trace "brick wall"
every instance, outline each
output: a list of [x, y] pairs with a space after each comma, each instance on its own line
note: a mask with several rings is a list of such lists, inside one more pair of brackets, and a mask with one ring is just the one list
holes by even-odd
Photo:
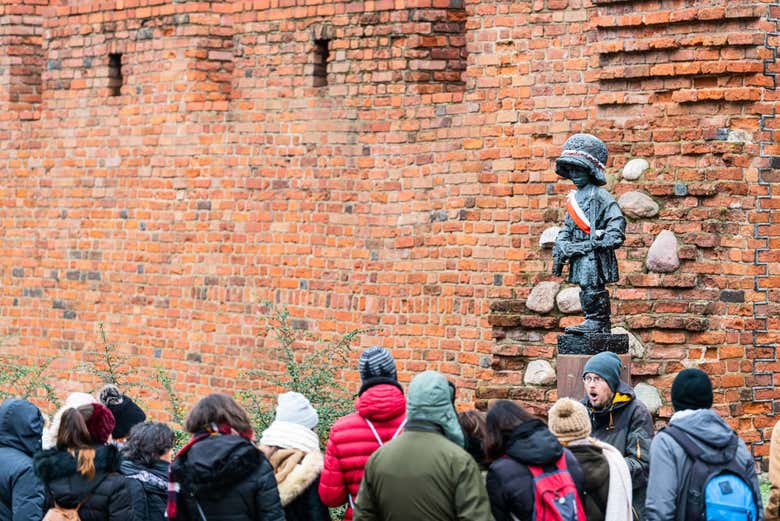
[[[652, 383], [667, 397], [672, 375], [685, 365], [701, 365], [716, 381], [718, 406], [755, 446], [757, 456], [767, 453], [764, 436], [780, 399], [774, 381], [780, 279], [777, 175], [780, 153], [775, 142], [777, 4], [759, 1], [447, 0], [165, 2], [134, 0], [60, 2], [0, 1], [1, 204], [0, 333], [14, 336], [2, 349], [33, 364], [53, 356], [63, 392], [94, 384], [77, 366], [100, 342], [96, 323], [105, 322], [110, 338], [138, 365], [141, 382], [156, 365], [170, 370], [187, 401], [213, 390], [235, 390], [246, 385], [241, 372], [254, 367], [279, 369], [261, 319], [264, 300], [288, 306], [300, 329], [333, 337], [357, 327], [375, 327], [359, 343], [393, 348], [405, 381], [424, 368], [438, 369], [457, 381], [465, 404], [508, 396], [536, 406], [555, 398], [552, 386], [523, 386], [524, 370], [530, 360], [552, 358], [556, 334], [577, 316], [528, 311], [524, 301], [536, 283], [550, 279], [550, 252], [538, 245], [543, 230], [563, 220], [562, 199], [571, 186], [555, 177], [551, 164], [569, 133], [593, 131], [609, 144], [612, 192], [643, 191], [661, 207], [657, 217], [629, 220], [626, 245], [618, 252], [623, 279], [613, 290], [613, 317], [645, 346], [645, 354], [634, 361], [634, 380]], [[676, 233], [682, 265], [674, 273], [651, 273], [644, 266], [649, 246], [663, 229]], [[623, 165], [635, 158], [645, 158], [651, 167], [637, 180], [621, 178]], [[343, 378], [353, 386], [357, 375], [351, 370]]]

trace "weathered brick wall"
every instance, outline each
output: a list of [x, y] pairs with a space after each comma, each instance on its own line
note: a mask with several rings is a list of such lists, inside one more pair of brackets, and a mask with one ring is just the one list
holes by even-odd
[[[563, 221], [562, 198], [571, 186], [557, 179], [551, 165], [569, 133], [590, 130], [609, 143], [613, 193], [646, 192], [661, 208], [655, 217], [629, 220], [627, 243], [618, 253], [623, 277], [614, 290], [614, 320], [641, 340], [646, 352], [634, 361], [634, 380], [653, 383], [667, 396], [672, 374], [688, 363], [702, 366], [716, 380], [718, 405], [764, 455], [764, 433], [774, 420], [778, 286], [777, 157], [774, 135], [777, 5], [768, 2], [722, 1], [488, 0], [159, 2], [136, 0], [58, 2], [0, 1], [0, 66], [2, 259], [0, 263], [0, 333], [15, 335], [4, 349], [34, 362], [55, 356], [54, 371], [71, 378], [62, 391], [93, 383], [73, 369], [99, 342], [95, 324], [103, 320], [111, 337], [140, 368], [168, 367], [188, 400], [210, 391], [242, 388], [247, 368], [278, 369], [260, 317], [264, 299], [288, 306], [299, 328], [334, 336], [357, 327], [374, 327], [359, 343], [393, 348], [405, 380], [424, 368], [439, 369], [459, 383], [465, 403], [507, 396], [538, 405], [555, 398], [552, 385], [523, 386], [524, 370], [531, 359], [552, 359], [556, 334], [576, 316], [528, 311], [524, 301], [538, 281], [550, 280], [550, 252], [538, 245], [543, 230]], [[662, 229], [676, 233], [681, 266], [674, 273], [652, 273], [644, 266], [648, 248]], [[634, 158], [645, 158], [651, 167], [638, 179], [621, 178], [621, 167]], [[121, 55], [122, 85], [117, 93], [110, 54]]]

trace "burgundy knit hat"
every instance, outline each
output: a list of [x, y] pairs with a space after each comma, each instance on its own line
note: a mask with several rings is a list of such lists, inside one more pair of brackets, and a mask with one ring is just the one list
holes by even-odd
[[[99, 444], [106, 444], [115, 426], [115, 418], [109, 409], [105, 406], [99, 403], [95, 403], [79, 407], [79, 411], [85, 417], [88, 430], [94, 443]], [[92, 408], [91, 415], [89, 413], [89, 408]]]

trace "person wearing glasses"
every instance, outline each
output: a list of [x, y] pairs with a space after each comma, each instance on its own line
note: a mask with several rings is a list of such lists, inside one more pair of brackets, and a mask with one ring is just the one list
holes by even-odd
[[625, 382], [620, 380], [622, 363], [619, 357], [611, 352], [602, 352], [589, 359], [583, 370], [583, 378], [585, 397], [582, 402], [588, 410], [592, 426], [592, 437], [609, 444], [613, 446], [623, 454], [630, 472], [633, 490], [632, 494], [633, 516], [636, 521], [645, 521], [644, 508], [650, 461], [650, 446], [654, 432], [652, 417], [647, 408], [636, 396], [634, 390]]

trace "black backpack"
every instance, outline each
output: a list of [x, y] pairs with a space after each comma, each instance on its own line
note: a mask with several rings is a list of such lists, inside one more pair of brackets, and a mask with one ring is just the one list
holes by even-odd
[[757, 519], [757, 507], [760, 503], [750, 485], [752, 479], [747, 474], [747, 470], [737, 462], [736, 455], [739, 437], [734, 432], [724, 450], [714, 454], [707, 454], [695, 443], [685, 431], [671, 424], [663, 431], [678, 443], [692, 461], [691, 470], [684, 485], [681, 490], [686, 491], [679, 496], [677, 510], [685, 513], [684, 520], [689, 521], [739, 520], [753, 521]]

